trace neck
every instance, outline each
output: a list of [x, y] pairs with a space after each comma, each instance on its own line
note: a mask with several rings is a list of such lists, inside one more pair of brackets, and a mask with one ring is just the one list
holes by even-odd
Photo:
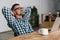
[[22, 16], [18, 15], [16, 15], [16, 18], [22, 18]]

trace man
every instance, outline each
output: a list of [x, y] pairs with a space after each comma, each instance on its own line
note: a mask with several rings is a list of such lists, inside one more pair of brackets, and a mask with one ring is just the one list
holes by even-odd
[[[31, 14], [31, 9], [29, 8], [25, 8], [24, 11], [22, 9], [19, 4], [14, 4], [11, 9], [10, 9], [6, 7], [5, 6], [2, 10], [2, 12], [8, 23], [14, 32], [14, 36], [22, 35], [23, 34], [30, 33], [34, 31], [32, 28], [32, 27], [29, 22], [30, 12]], [[24, 17], [23, 15], [24, 13]], [[11, 10], [12, 10], [12, 11], [11, 12]]]

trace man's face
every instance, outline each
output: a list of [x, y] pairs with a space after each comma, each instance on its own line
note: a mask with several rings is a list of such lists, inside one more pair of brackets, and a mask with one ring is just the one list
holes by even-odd
[[15, 15], [22, 15], [23, 11], [21, 6], [20, 8], [20, 5], [16, 5], [14, 8], [13, 13], [14, 11]]

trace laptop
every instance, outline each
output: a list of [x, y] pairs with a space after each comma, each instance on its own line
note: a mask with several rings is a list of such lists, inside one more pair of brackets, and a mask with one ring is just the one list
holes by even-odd
[[49, 32], [57, 31], [59, 29], [60, 23], [60, 17], [56, 17], [55, 21], [51, 29], [49, 29]]

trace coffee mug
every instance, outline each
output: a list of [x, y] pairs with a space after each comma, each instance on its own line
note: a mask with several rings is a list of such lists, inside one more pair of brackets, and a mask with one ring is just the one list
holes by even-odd
[[42, 28], [38, 30], [39, 33], [43, 35], [48, 35], [48, 29], [46, 28]]

